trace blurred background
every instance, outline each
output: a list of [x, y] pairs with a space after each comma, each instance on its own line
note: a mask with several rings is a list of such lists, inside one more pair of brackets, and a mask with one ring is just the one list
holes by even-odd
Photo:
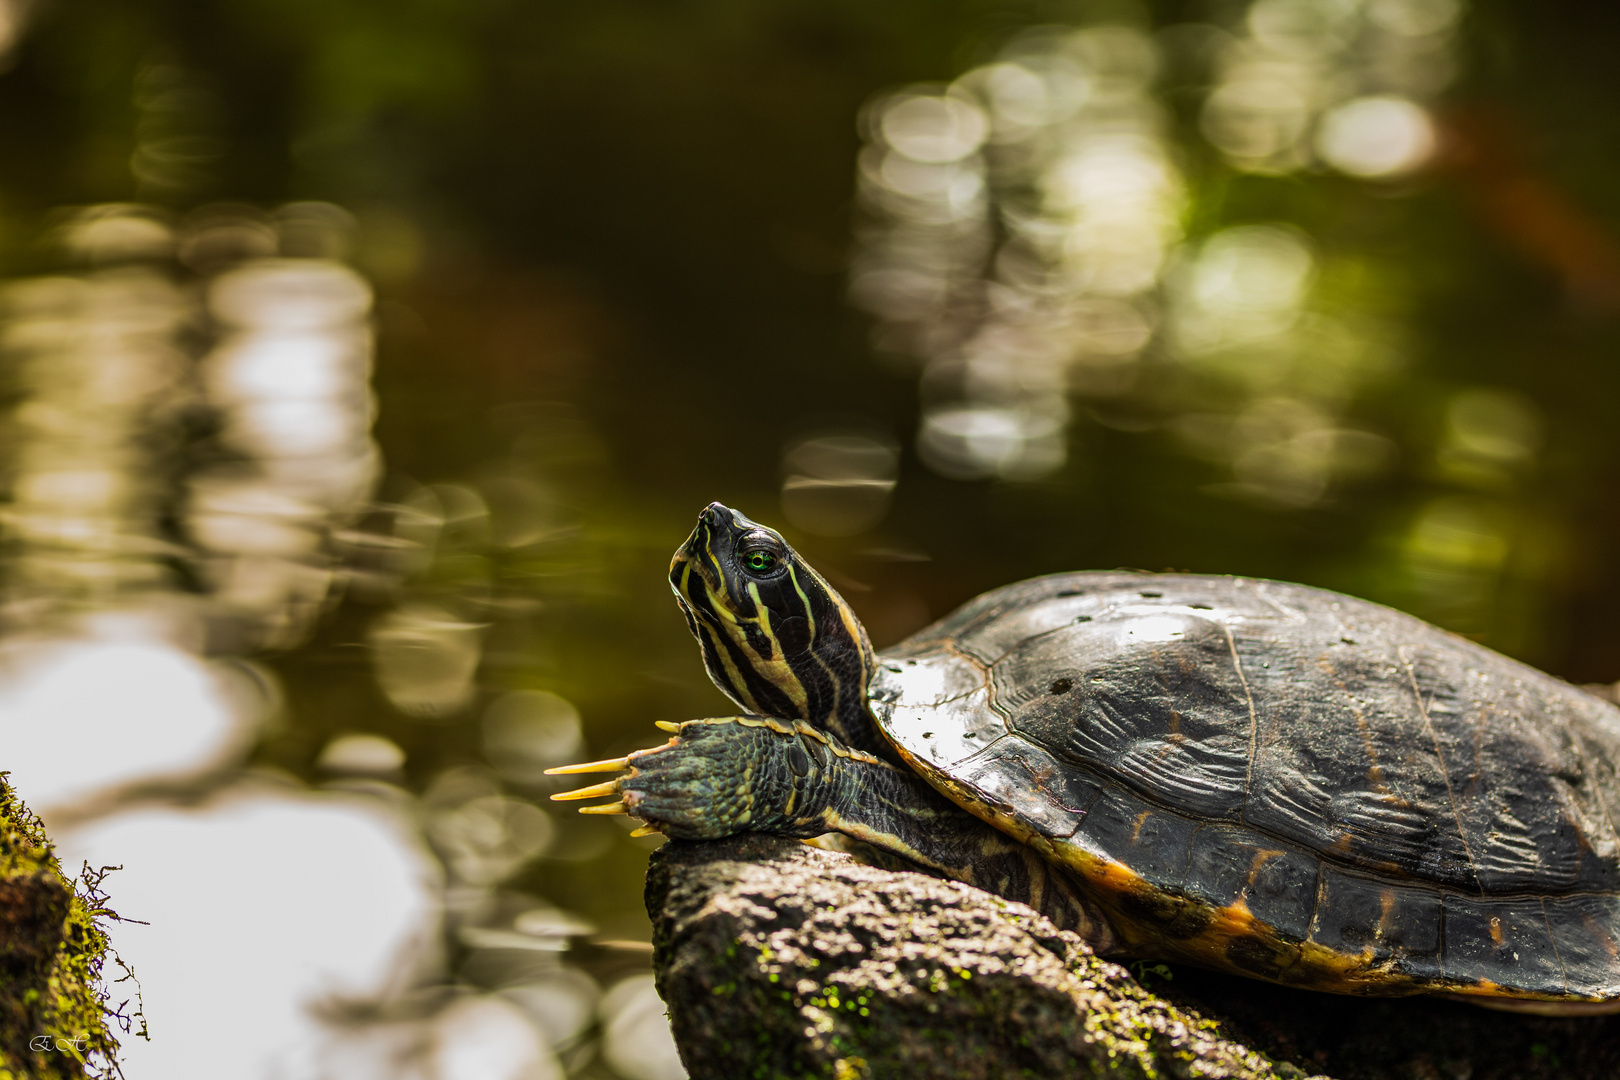
[[1041, 572], [1120, 567], [1269, 576], [1337, 589], [1402, 608], [1579, 683], [1620, 680], [1620, 169], [1620, 7], [1493, 0], [969, 0], [520, 3], [515, 0], [0, 0], [0, 766], [57, 835], [66, 864], [123, 865], [109, 879], [118, 951], [139, 976], [151, 1039], [124, 1038], [128, 1078], [662, 1079], [682, 1076], [652, 984], [641, 874], [657, 838], [630, 839], [631, 821], [560, 812], [544, 768], [662, 742], [652, 722], [726, 713], [666, 589], [665, 567], [702, 506], [717, 498], [781, 529], [850, 599], [882, 647], [987, 588]]

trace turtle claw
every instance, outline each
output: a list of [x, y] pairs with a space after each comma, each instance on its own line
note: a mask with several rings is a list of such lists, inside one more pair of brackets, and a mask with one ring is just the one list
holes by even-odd
[[629, 835], [633, 838], [662, 834], [662, 830], [651, 824], [643, 824], [632, 831]]
[[617, 771], [629, 767], [629, 756], [579, 764], [555, 767], [545, 770], [545, 775], [553, 775], [574, 774]]
[[[596, 773], [629, 769], [629, 775], [578, 789], [554, 794], [550, 797], [552, 801], [574, 801], [606, 796], [621, 796], [623, 782], [640, 772], [630, 764], [631, 759], [666, 749], [679, 741], [672, 738], [668, 746], [639, 751], [623, 757], [573, 765], [556, 767], [546, 770], [546, 775]], [[617, 801], [599, 805], [578, 808], [581, 814], [598, 815], [625, 815], [631, 813], [629, 797], [622, 797]], [[661, 722], [659, 726], [679, 730], [678, 725], [669, 725]], [[637, 835], [647, 835], [638, 831]]]
[[[552, 794], [551, 801], [575, 801], [605, 796], [620, 796], [621, 778], [570, 791]], [[620, 799], [609, 803], [579, 808], [579, 813], [593, 815], [623, 815], [629, 812], [627, 804]]]
[[[615, 779], [552, 795], [554, 801], [575, 801], [609, 796], [610, 802], [580, 808], [580, 813], [594, 815], [627, 815], [640, 819], [636, 835], [644, 836], [656, 832], [679, 839], [701, 839], [728, 835], [779, 816], [774, 803], [786, 796], [798, 778], [792, 758], [783, 756], [788, 745], [799, 743], [797, 729], [781, 721], [752, 717], [721, 717], [678, 724], [661, 722], [658, 726], [675, 734], [665, 745], [636, 751], [625, 757], [546, 770], [550, 775], [627, 770]], [[761, 817], [755, 818], [756, 796], [760, 798]]]
[[619, 781], [614, 780], [571, 791], [551, 795], [552, 801], [571, 801], [587, 799], [602, 796], [617, 794], [619, 790]]

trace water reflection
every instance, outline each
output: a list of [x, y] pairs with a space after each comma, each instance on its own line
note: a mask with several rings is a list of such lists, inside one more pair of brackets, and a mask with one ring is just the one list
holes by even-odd
[[547, 783], [544, 769], [576, 760], [585, 747], [579, 712], [565, 699], [549, 691], [520, 690], [508, 693], [492, 701], [486, 708], [481, 719], [484, 754], [503, 778], [518, 784], [537, 785]]
[[880, 521], [888, 510], [899, 471], [899, 448], [891, 440], [856, 434], [832, 434], [801, 440], [788, 447], [783, 459], [782, 513], [791, 525], [810, 533], [826, 536], [851, 536], [865, 531]]
[[[620, 943], [591, 944], [597, 927], [512, 883], [533, 880], [538, 861], [593, 859], [614, 841], [583, 822], [556, 823], [536, 804], [546, 767], [577, 757], [585, 740], [578, 710], [561, 694], [532, 686], [531, 614], [592, 580], [568, 545], [579, 529], [540, 467], [560, 437], [575, 457], [586, 442], [557, 410], [525, 413], [509, 457], [491, 461], [466, 483], [391, 482], [396, 501], [380, 502], [370, 284], [342, 261], [354, 222], [335, 205], [299, 202], [270, 211], [230, 203], [206, 206], [180, 219], [137, 205], [100, 206], [63, 214], [57, 229], [63, 272], [6, 285], [0, 347], [19, 392], [12, 408], [0, 664], [0, 738], [16, 789], [47, 817], [68, 863], [119, 864], [117, 908], [150, 926], [115, 926], [116, 944], [142, 977], [153, 1042], [127, 1046], [126, 1075], [174, 1080], [212, 1075], [225, 1057], [257, 1076], [538, 1080], [589, 1066], [609, 1028], [638, 1041], [616, 1058], [678, 1075], [660, 1005], [645, 993], [604, 1006], [597, 981], [571, 959], [580, 947], [612, 956]], [[330, 656], [355, 658], [342, 692], [375, 685], [325, 733], [252, 657], [300, 650], [346, 597], [358, 616]], [[793, 458], [832, 486], [893, 475], [893, 448], [878, 445], [878, 466], [836, 442]], [[248, 759], [286, 733], [307, 741], [308, 784]], [[182, 182], [183, 147], [141, 148], [154, 172], [143, 183]], [[196, 104], [185, 86], [149, 71], [150, 110]], [[478, 764], [424, 748], [413, 732], [459, 732]], [[620, 979], [626, 964], [607, 958], [597, 966]]]
[[337, 774], [385, 777], [391, 778], [399, 775], [406, 759], [404, 751], [393, 741], [379, 735], [363, 733], [347, 733], [334, 738], [325, 746], [316, 760], [317, 768]]
[[274, 703], [262, 673], [227, 662], [207, 661], [165, 639], [163, 622], [126, 614], [87, 621], [78, 635], [31, 639], [18, 636], [0, 650], [0, 742], [5, 748], [5, 767], [32, 806], [55, 821], [83, 811], [110, 793], [136, 785], [179, 780], [233, 766], [239, 762]]
[[[219, 462], [190, 476], [187, 525], [204, 553], [199, 570], [225, 603], [253, 621], [254, 644], [283, 646], [299, 641], [331, 588], [330, 568], [322, 548], [323, 533], [356, 517], [370, 498], [380, 463], [370, 432], [374, 411], [369, 384], [372, 346], [368, 322], [371, 290], [357, 274], [333, 260], [258, 258], [218, 274], [209, 282], [205, 309], [219, 328], [218, 342], [199, 363], [203, 390], [218, 425]], [[225, 227], [213, 221], [205, 228], [217, 236]]]
[[1356, 99], [1334, 108], [1323, 116], [1316, 141], [1317, 151], [1325, 162], [1347, 174], [1363, 177], [1394, 177], [1414, 171], [1429, 161], [1436, 147], [1435, 131], [1427, 112], [1409, 99], [1387, 96], [1375, 96]]
[[474, 698], [474, 680], [481, 652], [480, 625], [464, 622], [442, 608], [424, 604], [402, 607], [380, 617], [367, 635], [378, 682], [395, 707], [408, 714], [424, 718], [446, 717], [462, 710]]
[[[544, 767], [661, 740], [645, 723], [716, 708], [658, 577], [689, 519], [686, 489], [702, 466], [677, 432], [613, 432], [610, 448], [567, 401], [515, 402], [516, 388], [622, 414], [609, 364], [583, 390], [516, 371], [531, 358], [613, 352], [573, 326], [559, 332], [441, 276], [436, 229], [397, 207], [368, 208], [363, 263], [391, 283], [380, 322], [411, 329], [387, 343], [396, 458], [386, 472], [374, 446], [372, 285], [348, 266], [356, 223], [330, 203], [268, 207], [218, 203], [178, 215], [126, 204], [86, 208], [57, 217], [62, 268], [6, 289], [4, 355], [17, 392], [8, 409], [0, 737], [21, 788], [59, 824], [92, 829], [157, 809], [223, 828], [250, 772], [270, 814], [318, 809], [335, 823], [314, 862], [267, 849], [262, 858], [352, 919], [380, 885], [324, 868], [381, 851], [431, 872], [410, 886], [426, 914], [408, 986], [337, 972], [362, 1000], [321, 998], [319, 1037], [301, 1042], [289, 1075], [674, 1074], [665, 1031], [633, 939], [646, 849], [615, 822], [546, 815]], [[864, 219], [850, 293], [875, 316], [875, 346], [913, 367], [920, 401], [907, 441], [925, 467], [960, 481], [1040, 485], [955, 504], [952, 484], [923, 483], [895, 518], [895, 484], [914, 463], [886, 429], [829, 423], [794, 431], [779, 461], [744, 463], [702, 483], [755, 483], [754, 499], [818, 542], [883, 529], [879, 546], [827, 544], [857, 579], [879, 582], [862, 613], [882, 641], [920, 626], [971, 587], [1078, 562], [1063, 554], [1141, 538], [1144, 522], [1212, 570], [1301, 548], [1328, 532], [1383, 531], [1380, 553], [1346, 552], [1401, 582], [1403, 604], [1469, 631], [1520, 623], [1494, 613], [1553, 547], [1534, 499], [1550, 425], [1528, 401], [1494, 386], [1426, 382], [1410, 404], [1391, 381], [1435, 344], [1411, 339], [1416, 288], [1399, 271], [1435, 142], [1432, 108], [1453, 72], [1462, 9], [1455, 0], [1258, 1], [1209, 10], [1224, 25], [1047, 27], [1016, 34], [965, 74], [884, 92], [862, 112], [858, 183]], [[143, 188], [181, 205], [220, 163], [207, 85], [156, 61], [141, 75], [138, 167]], [[212, 869], [240, 924], [256, 926], [306, 911], [228, 857]], [[1414, 483], [1403, 499], [1368, 507], [1358, 483], [1404, 467]], [[968, 555], [951, 534], [1027, 520], [1017, 538]], [[185, 922], [134, 885], [127, 906], [115, 876], [115, 903], [158, 927]], [[345, 798], [374, 808], [389, 829], [344, 830]], [[841, 401], [852, 391], [799, 369], [808, 400]], [[1196, 487], [1267, 512], [1212, 514]], [[324, 962], [273, 936], [290, 969]], [[623, 372], [661, 374], [625, 349]], [[160, 1040], [188, 1031], [153, 1011]], [[287, 1046], [239, 1042], [272, 1058]], [[133, 867], [144, 848], [108, 855]]]
[[1068, 388], [1115, 395], [1133, 386], [1137, 359], [1159, 317], [1152, 293], [1180, 228], [1182, 179], [1168, 149], [1165, 115], [1153, 92], [1160, 58], [1153, 41], [1137, 29], [1110, 26], [1079, 30], [1041, 29], [1015, 38], [995, 62], [969, 71], [946, 87], [912, 87], [867, 106], [867, 145], [860, 158], [860, 194], [876, 218], [851, 277], [851, 297], [881, 317], [877, 345], [921, 361], [925, 407], [918, 451], [937, 472], [956, 478], [1035, 479], [1060, 469], [1067, 458]]
[[1215, 81], [1202, 112], [1202, 132], [1238, 169], [1266, 173], [1291, 172], [1308, 166], [1317, 159], [1350, 175], [1368, 178], [1398, 176], [1423, 166], [1435, 148], [1432, 127], [1424, 103], [1446, 87], [1455, 74], [1454, 35], [1462, 10], [1458, 0], [1384, 0], [1363, 4], [1322, 0], [1253, 0], [1236, 34], [1218, 33], [1214, 59]]
[[[1503, 619], [1503, 610], [1517, 603], [1515, 593], [1548, 573], [1548, 564], [1558, 559], [1558, 522], [1544, 513], [1526, 514], [1544, 437], [1545, 423], [1536, 406], [1524, 396], [1489, 387], [1476, 386], [1457, 389], [1446, 403], [1438, 441], [1434, 448], [1431, 476], [1448, 490], [1429, 498], [1415, 511], [1400, 541], [1401, 562], [1415, 603], [1462, 632], [1474, 632]], [[1516, 627], [1517, 640], [1528, 640], [1530, 627]]]
[[[233, 1060], [256, 1072], [279, 1068], [283, 1076], [316, 1075], [310, 1051], [333, 1035], [310, 1007], [321, 1002], [382, 997], [408, 987], [433, 953], [438, 922], [436, 868], [407, 824], [375, 800], [315, 794], [248, 784], [192, 809], [154, 805], [121, 811], [55, 835], [67, 860], [125, 867], [117, 875], [119, 908], [151, 925], [119, 924], [116, 947], [138, 973], [153, 1040], [124, 1040], [126, 1075], [181, 1080], [216, 1076], [219, 1061]], [[162, 727], [146, 729], [149, 738], [162, 739]]]
[[664, 1005], [657, 996], [651, 975], [638, 975], [625, 979], [610, 989], [601, 1001], [600, 1012], [606, 1028], [605, 1056], [609, 1065], [627, 1080], [678, 1080], [685, 1076], [664, 1016]]
[[[1231, 174], [1282, 175], [1326, 165], [1358, 179], [1381, 182], [1421, 170], [1436, 147], [1427, 102], [1446, 85], [1460, 7], [1449, 0], [1395, 0], [1374, 4], [1255, 0], [1227, 27], [1188, 23], [1152, 36], [1132, 27], [1040, 28], [1014, 38], [995, 60], [944, 86], [912, 86], [868, 104], [859, 191], [873, 218], [851, 277], [851, 298], [877, 315], [876, 346], [918, 360], [923, 416], [916, 449], [933, 471], [955, 479], [1037, 480], [1066, 466], [1075, 400], [1095, 402], [1091, 415], [1132, 415], [1138, 431], [1162, 426], [1228, 474], [1204, 490], [1276, 507], [1303, 508], [1331, 502], [1346, 485], [1374, 476], [1396, 462], [1393, 440], [1350, 419], [1358, 399], [1404, 361], [1395, 305], [1367, 296], [1368, 255], [1327, 245], [1296, 222], [1221, 222]], [[1216, 176], [1188, 176], [1168, 132], [1166, 94], [1199, 94], [1201, 130], [1223, 159]]]

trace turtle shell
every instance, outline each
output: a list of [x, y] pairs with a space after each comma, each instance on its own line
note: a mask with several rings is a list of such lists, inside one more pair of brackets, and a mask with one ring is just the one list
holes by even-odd
[[903, 758], [949, 797], [1081, 875], [1129, 953], [1190, 961], [1293, 985], [1362, 995], [1437, 992], [1569, 1002], [1620, 998], [1620, 843], [1611, 809], [1620, 814], [1620, 708], [1561, 681], [1395, 610], [1326, 591], [1276, 582], [1209, 576], [1079, 573], [1038, 578], [987, 593], [881, 656], [870, 690], [874, 713]]

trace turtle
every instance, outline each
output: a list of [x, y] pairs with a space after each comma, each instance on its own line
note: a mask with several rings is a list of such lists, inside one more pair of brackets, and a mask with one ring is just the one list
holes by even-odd
[[1038, 577], [990, 591], [880, 654], [848, 604], [776, 531], [714, 502], [673, 557], [669, 580], [713, 682], [743, 710], [736, 715], [657, 724], [672, 735], [664, 745], [552, 772], [621, 772], [621, 776], [553, 799], [612, 798], [583, 812], [626, 813], [673, 840], [710, 839], [749, 830], [805, 839], [839, 833], [862, 850], [1029, 905], [1106, 955], [1184, 962], [1305, 989], [1361, 996], [1446, 995], [1502, 1009], [1561, 1014], [1620, 1011], [1620, 706], [1392, 608], [1313, 587], [1245, 577], [1081, 571]]

